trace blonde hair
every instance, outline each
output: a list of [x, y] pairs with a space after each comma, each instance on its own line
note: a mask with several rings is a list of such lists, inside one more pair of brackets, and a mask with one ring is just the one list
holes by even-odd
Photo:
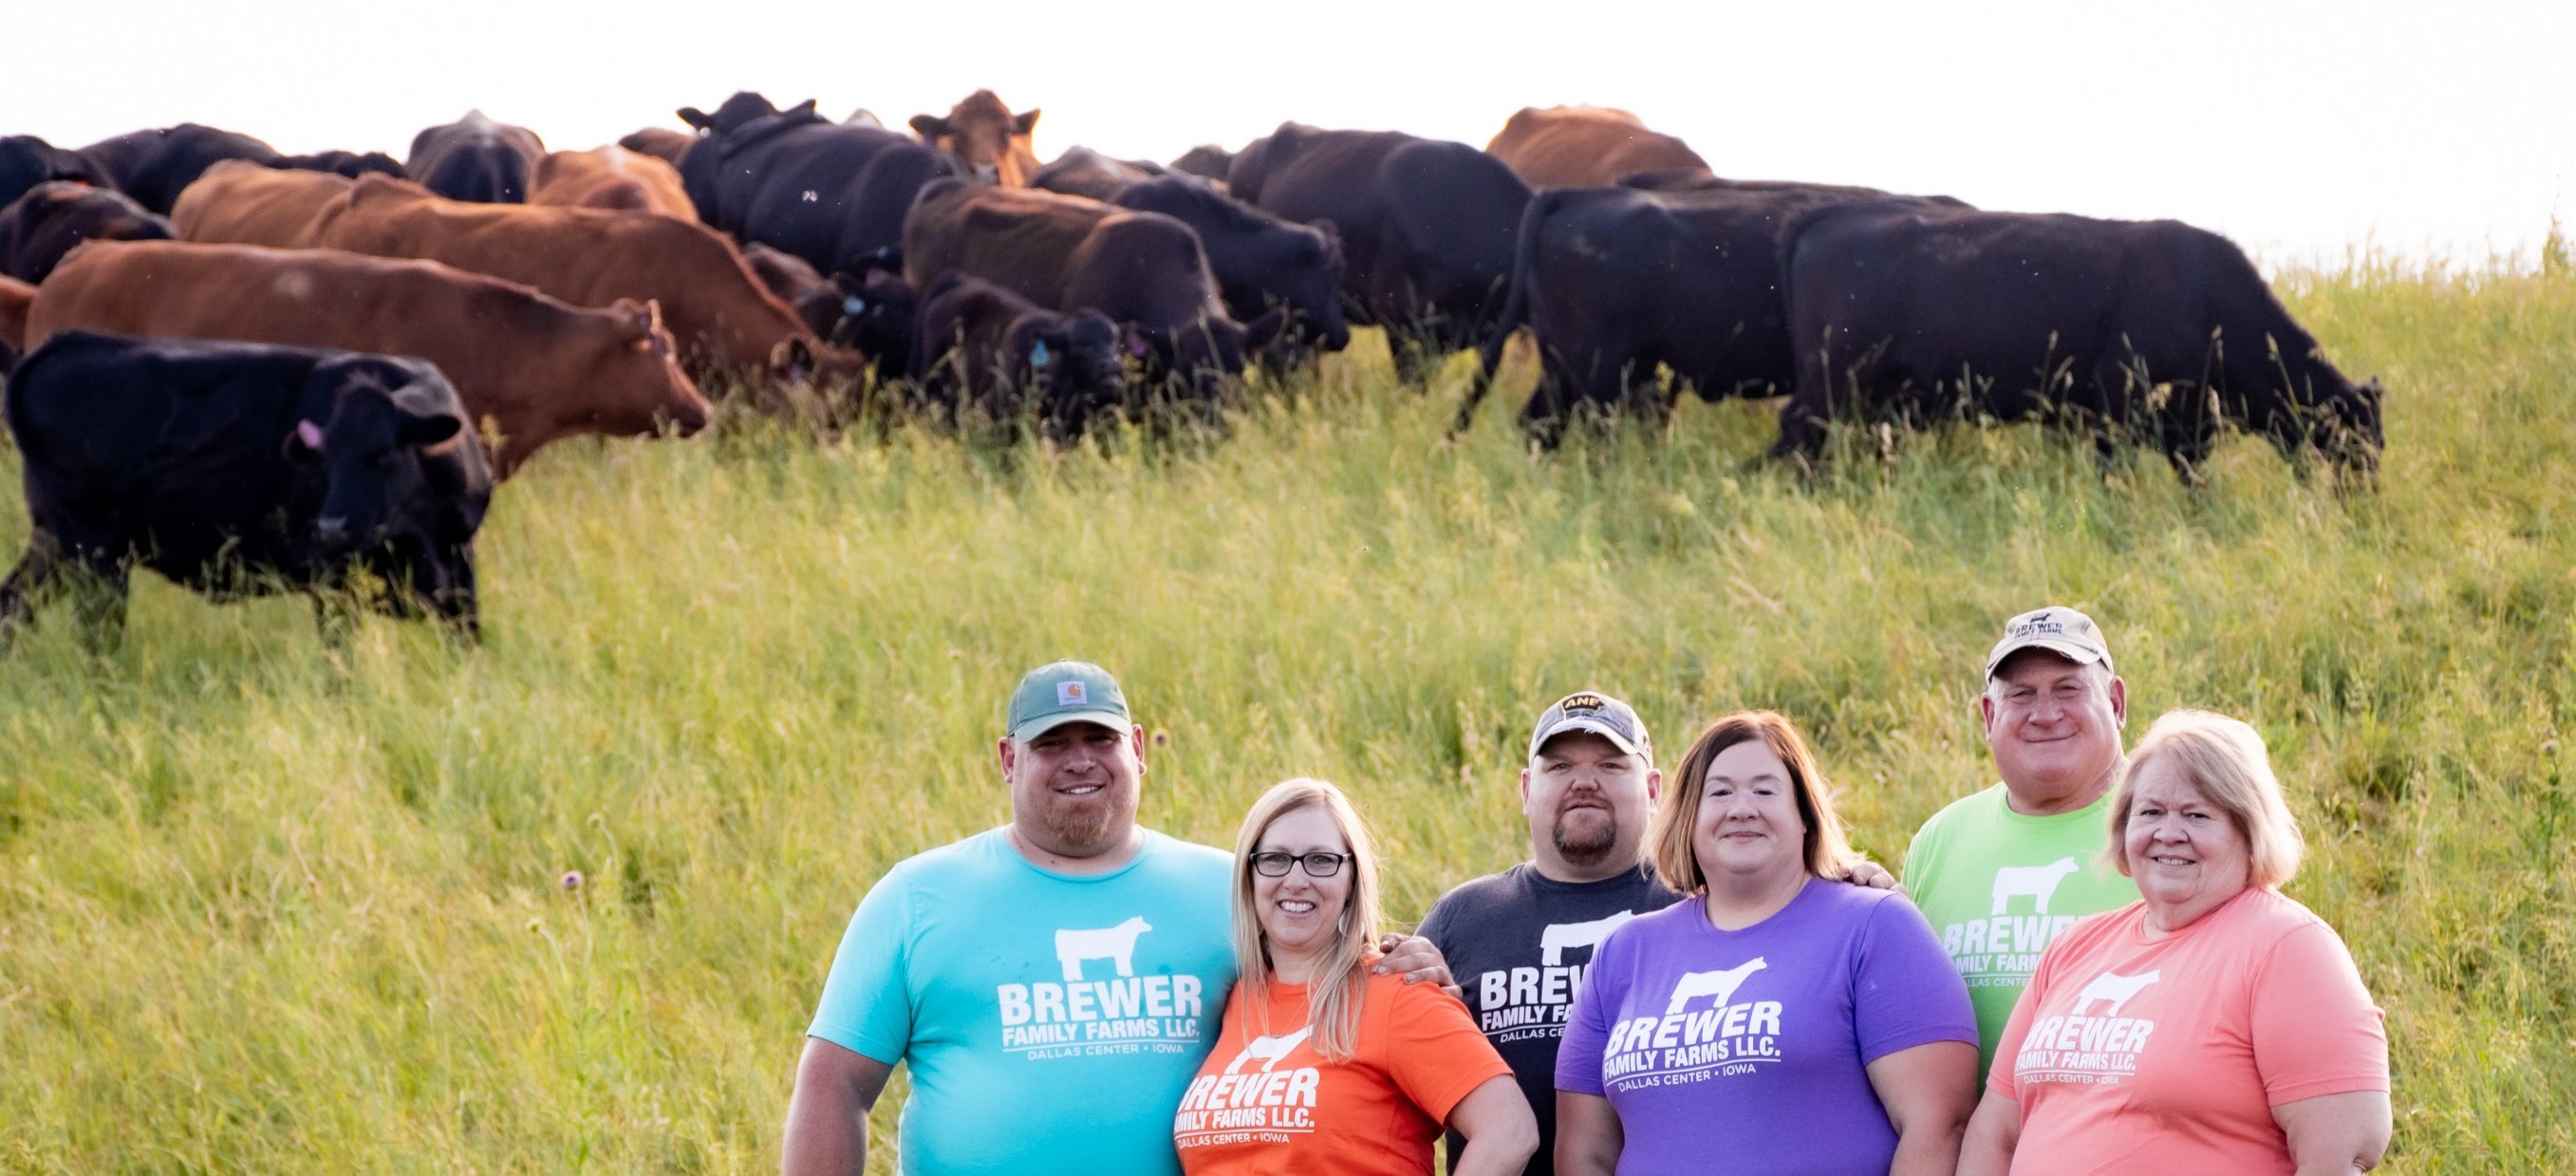
[[[1247, 990], [1246, 1009], [1266, 1004], [1274, 973], [1267, 938], [1258, 920], [1250, 859], [1265, 831], [1283, 815], [1309, 808], [1319, 808], [1331, 818], [1352, 858], [1346, 865], [1351, 883], [1333, 947], [1324, 956], [1309, 987], [1308, 1018], [1311, 1047], [1326, 1060], [1347, 1060], [1354, 1052], [1366, 984], [1365, 966], [1373, 959], [1382, 921], [1376, 854], [1366, 827], [1343, 791], [1327, 780], [1295, 777], [1272, 786], [1250, 808], [1238, 834], [1232, 895], [1232, 928], [1241, 986]], [[1246, 1025], [1246, 1037], [1270, 1035], [1270, 1025]]]
[[1759, 740], [1780, 760], [1788, 772], [1798, 813], [1805, 827], [1802, 849], [1805, 869], [1811, 876], [1837, 878], [1847, 875], [1853, 855], [1844, 829], [1831, 803], [1830, 790], [1802, 736], [1786, 716], [1768, 710], [1735, 712], [1713, 722], [1696, 737], [1658, 798], [1646, 838], [1650, 862], [1665, 887], [1693, 897], [1707, 892], [1707, 882], [1696, 856], [1693, 835], [1706, 786], [1706, 774], [1717, 756], [1735, 745]]
[[2209, 803], [2225, 813], [2249, 845], [2249, 886], [2277, 889], [2296, 874], [2305, 851], [2296, 818], [2289, 810], [2263, 740], [2253, 727], [2239, 720], [2208, 711], [2188, 708], [2170, 711], [2158, 719], [2129, 753], [2121, 773], [2112, 813], [2108, 857], [2121, 875], [2131, 874], [2125, 842], [2135, 782], [2144, 764], [2167, 756]]

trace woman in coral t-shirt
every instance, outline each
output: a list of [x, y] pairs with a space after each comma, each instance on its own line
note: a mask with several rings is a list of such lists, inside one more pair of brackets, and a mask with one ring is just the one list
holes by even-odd
[[2078, 923], [2048, 947], [2000, 1040], [1986, 1095], [1971, 1122], [1958, 1171], [1964, 1176], [2198, 1172], [2286, 1176], [2367, 1171], [2389, 1144], [2392, 1116], [2383, 1019], [2334, 929], [2277, 889], [2295, 873], [2302, 846], [2259, 735], [2240, 720], [2183, 709], [2160, 719], [2130, 755], [2114, 802], [2111, 843], [2116, 865], [2138, 882], [2143, 901]]
[[1496, 1176], [1520, 1172], [1537, 1144], [1536, 1122], [1510, 1071], [1455, 997], [1440, 988], [1367, 973], [1379, 929], [1377, 866], [1367, 833], [1342, 791], [1328, 782], [1300, 778], [1275, 785], [1255, 803], [1238, 836], [1232, 921], [1241, 976], [1228, 999], [1219, 1038], [1174, 1116], [1174, 1138], [1184, 1171], [1194, 1176], [1431, 1176], [1434, 1140], [1446, 1124], [1468, 1142], [1451, 1167], [1456, 1176]]

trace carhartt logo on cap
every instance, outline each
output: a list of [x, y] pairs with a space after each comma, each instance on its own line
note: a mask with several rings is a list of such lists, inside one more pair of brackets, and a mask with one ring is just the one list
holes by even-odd
[[1086, 701], [1084, 683], [1077, 681], [1064, 681], [1056, 684], [1057, 705], [1062, 706], [1078, 705]]
[[1054, 727], [1080, 720], [1123, 729], [1133, 723], [1124, 695], [1115, 679], [1095, 664], [1070, 660], [1052, 663], [1029, 672], [1013, 692], [1006, 713], [1006, 727], [1012, 739], [1024, 741]]

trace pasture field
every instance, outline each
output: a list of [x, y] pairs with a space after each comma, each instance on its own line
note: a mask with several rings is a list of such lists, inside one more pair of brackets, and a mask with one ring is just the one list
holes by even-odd
[[[2086, 607], [2107, 626], [2142, 724], [2177, 704], [2246, 715], [2269, 737], [2314, 855], [2289, 890], [2342, 930], [2389, 1019], [2399, 1121], [2387, 1172], [2576, 1172], [2576, 729], [2576, 279], [2365, 264], [2285, 280], [2290, 305], [2349, 373], [2387, 382], [2390, 449], [2377, 493], [2340, 496], [2246, 439], [2227, 443], [2198, 494], [2144, 454], [2099, 475], [2086, 449], [2027, 429], [1953, 429], [1879, 456], [1856, 449], [1815, 484], [1749, 462], [1773, 435], [1763, 406], [1686, 404], [1660, 440], [1621, 430], [1533, 459], [1510, 426], [1526, 364], [1460, 445], [1440, 442], [1466, 367], [1456, 358], [1428, 394], [1393, 383], [1380, 351], [1337, 361], [1286, 399], [1257, 401], [1225, 444], [980, 454], [911, 431], [851, 442], [755, 423], [695, 442], [565, 445], [501, 491], [482, 544], [488, 644], [459, 655], [425, 626], [368, 621], [344, 655], [325, 651], [301, 600], [217, 607], [146, 579], [123, 648], [93, 660], [61, 611], [0, 664], [0, 1170], [19, 1172], [770, 1171], [801, 1034], [841, 928], [869, 881], [904, 855], [1001, 822], [1008, 809], [991, 753], [1004, 694], [1023, 668], [1069, 654], [1112, 666], [1155, 736], [1143, 811], [1153, 827], [1226, 845], [1248, 800], [1279, 777], [1319, 773], [1349, 786], [1391, 850], [1390, 909], [1409, 921], [1448, 885], [1521, 857], [1513, 772], [1536, 708], [1587, 684], [1629, 697], [1675, 754], [1702, 721], [1740, 705], [1782, 708], [1812, 732], [1862, 847], [1889, 862], [1937, 806], [1992, 779], [1975, 720], [1976, 668], [2004, 617], [2049, 600]], [[14, 457], [0, 458], [0, 547], [25, 541]]]

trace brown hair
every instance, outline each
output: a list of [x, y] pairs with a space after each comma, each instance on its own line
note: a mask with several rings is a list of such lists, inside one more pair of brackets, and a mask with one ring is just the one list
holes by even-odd
[[2243, 721], [2204, 710], [2182, 708], [2161, 715], [2131, 752], [2122, 768], [2112, 814], [2107, 856], [2122, 875], [2131, 875], [2125, 841], [2135, 781], [2144, 764], [2167, 756], [2208, 802], [2225, 813], [2249, 845], [2249, 886], [2276, 889], [2294, 877], [2305, 851], [2297, 822], [2288, 808], [2261, 735]]
[[1646, 839], [1651, 863], [1664, 885], [1686, 895], [1703, 895], [1708, 887], [1692, 842], [1710, 767], [1718, 755], [1738, 744], [1759, 740], [1786, 766], [1799, 816], [1804, 824], [1803, 855], [1805, 871], [1817, 877], [1842, 877], [1853, 856], [1843, 827], [1832, 806], [1829, 789], [1806, 742], [1787, 717], [1773, 711], [1741, 711], [1711, 722], [1692, 742], [1657, 801]]

